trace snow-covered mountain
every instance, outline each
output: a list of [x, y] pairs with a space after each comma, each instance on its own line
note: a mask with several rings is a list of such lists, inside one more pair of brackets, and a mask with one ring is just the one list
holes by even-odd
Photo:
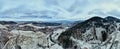
[[110, 16], [106, 17], [105, 19], [111, 22], [115, 22], [113, 21], [117, 22], [120, 22], [120, 19]]
[[[89, 19], [81, 22], [82, 21], [78, 21], [73, 25], [67, 26], [64, 24], [65, 25], [61, 25], [61, 22], [63, 21], [56, 21], [56, 23], [52, 22], [41, 22], [27, 21], [29, 22], [22, 21], [24, 22], [19, 21], [13, 22], [15, 21], [0, 21], [0, 42], [0, 48], [7, 49], [18, 49], [16, 48], [23, 49], [119, 49], [120, 47], [120, 37], [119, 39], [120, 33], [120, 19], [114, 18], [116, 17], [109, 16], [105, 18], [102, 18], [97, 16]], [[68, 24], [66, 23], [72, 23], [68, 21], [64, 23]]]
[[[117, 46], [112, 46], [117, 44], [113, 42], [120, 41], [120, 38], [118, 38], [118, 39], [119, 40], [115, 40], [117, 39], [115, 36], [120, 37], [118, 36], [120, 35], [116, 35], [116, 34], [120, 34], [119, 30], [120, 26], [119, 23], [120, 25], [120, 19], [118, 19], [114, 17], [109, 16], [105, 18], [97, 17], [93, 17], [87, 20], [77, 24], [74, 26], [61, 33], [61, 34], [58, 39], [59, 43], [59, 46], [60, 44], [63, 48], [67, 49], [71, 49], [69, 48], [74, 49], [86, 49], [84, 48], [91, 49], [100, 49], [98, 48], [103, 49], [110, 49], [108, 48], [113, 49], [117, 48], [119, 49], [119, 47]], [[118, 46], [120, 43], [117, 43]]]

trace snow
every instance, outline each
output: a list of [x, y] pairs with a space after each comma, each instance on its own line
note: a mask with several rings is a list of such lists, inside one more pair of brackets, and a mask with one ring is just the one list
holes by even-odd
[[[15, 43], [15, 41], [16, 37], [20, 34], [19, 38], [17, 39], [19, 39], [18, 44], [19, 45], [20, 45], [22, 49], [63, 49], [62, 46], [58, 45], [58, 43], [55, 43], [50, 40], [50, 34], [47, 35], [42, 32], [39, 31], [39, 32], [28, 31], [16, 30], [15, 29], [10, 32], [13, 36], [10, 37], [12, 37], [11, 41], [12, 40], [9, 44], [11, 43]], [[68, 29], [66, 28], [62, 29], [58, 29], [53, 32], [52, 36], [53, 40], [57, 41], [57, 39], [62, 32], [66, 30], [64, 29]], [[40, 47], [36, 44], [39, 44], [43, 46], [45, 47], [43, 48], [44, 47]], [[55, 45], [52, 45], [53, 44]], [[47, 47], [48, 46], [50, 47]]]
[[[18, 35], [20, 34], [19, 38], [18, 39], [18, 45], [20, 45], [22, 49], [64, 49], [62, 46], [58, 45], [57, 40], [61, 33], [67, 29], [68, 29], [67, 27], [63, 29], [61, 29], [53, 30], [55, 31], [49, 34], [46, 34], [42, 32], [38, 31], [38, 32], [29, 31], [15, 30], [15, 29], [9, 32], [12, 34], [9, 38], [11, 38], [9, 42], [8, 41], [8, 46], [9, 44], [12, 48], [15, 44], [15, 41]], [[118, 23], [116, 24], [117, 26], [114, 31], [113, 33], [112, 31], [111, 35], [110, 33], [106, 41], [102, 42], [100, 40], [92, 40], [85, 42], [87, 41], [77, 39], [71, 36], [70, 40], [71, 38], [75, 43], [73, 44], [78, 46], [78, 49], [82, 48], [81, 49], [87, 48], [90, 49], [100, 49], [98, 48], [103, 49], [110, 49], [110, 48], [112, 49], [116, 49], [120, 48], [120, 42], [119, 44], [120, 40], [120, 37], [119, 39], [120, 33], [120, 31], [118, 29], [120, 26], [119, 24], [120, 24], [120, 23]], [[98, 38], [98, 39], [101, 38], [102, 34], [101, 35], [101, 31], [105, 31], [107, 30], [101, 27], [96, 27], [98, 28], [95, 28], [97, 34], [96, 34]], [[83, 35], [85, 35], [85, 38], [83, 39], [88, 38], [93, 38], [92, 36], [88, 37], [86, 36], [93, 33], [90, 33], [93, 31], [90, 31], [94, 28], [91, 28], [87, 30], [86, 31]], [[35, 26], [31, 24], [27, 24], [28, 26], [32, 26], [36, 28], [40, 28], [37, 26]], [[52, 42], [50, 39], [50, 34], [52, 38], [55, 42]], [[3, 25], [0, 25], [1, 28], [7, 28]], [[56, 27], [58, 26], [49, 26], [47, 27], [52, 28]], [[42, 45], [43, 47], [38, 46], [38, 44]], [[70, 49], [74, 49], [72, 48], [67, 48]], [[113, 45], [112, 48], [111, 47], [111, 45]]]
[[26, 24], [24, 25], [19, 25], [19, 27], [30, 26], [38, 29], [39, 28], [44, 28], [46, 27], [41, 27], [35, 26], [31, 24]]
[[5, 26], [0, 24], [0, 28], [7, 28]]
[[[46, 45], [47, 43], [47, 41], [45, 37], [46, 35], [45, 34], [41, 32], [37, 32], [35, 33], [31, 31], [24, 31], [18, 30], [20, 31], [16, 30], [12, 30], [11, 32], [14, 36], [15, 37], [19, 35], [20, 32], [20, 35], [19, 40], [20, 40], [18, 44], [24, 49], [36, 49], [41, 48], [37, 46], [37, 44]], [[21, 42], [20, 43], [20, 41], [21, 41]]]
[[50, 49], [64, 49], [62, 47], [57, 44], [56, 44], [52, 46], [51, 45]]

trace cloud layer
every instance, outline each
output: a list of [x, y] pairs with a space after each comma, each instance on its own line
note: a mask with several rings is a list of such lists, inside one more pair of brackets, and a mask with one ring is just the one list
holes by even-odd
[[82, 20], [87, 19], [96, 15], [103, 17], [105, 17], [109, 15], [111, 15], [119, 18], [120, 14], [119, 15], [120, 11], [120, 0], [91, 0], [93, 1], [89, 0], [0, 0], [0, 19], [3, 20], [19, 20], [23, 21], [26, 20], [26, 21], [28, 20], [39, 21], [37, 20], [42, 21], [57, 20]]

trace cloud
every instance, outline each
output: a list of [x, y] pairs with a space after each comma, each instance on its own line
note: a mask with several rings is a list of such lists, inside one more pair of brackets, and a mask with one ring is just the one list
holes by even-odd
[[[91, 0], [93, 1], [89, 0], [0, 0], [0, 15], [1, 19], [5, 19], [6, 18], [12, 20], [10, 19], [14, 20], [18, 20], [17, 18], [21, 18], [20, 20], [24, 20], [24, 17], [27, 17], [27, 20], [31, 20], [31, 17], [34, 19], [32, 20], [36, 19], [40, 19], [45, 20], [49, 19], [53, 20], [57, 19], [60, 20], [58, 19], [62, 20], [60, 19], [69, 20], [73, 19], [76, 20], [83, 19], [87, 19], [94, 16], [95, 15], [100, 15], [102, 18], [102, 16], [104, 17], [108, 15], [111, 15], [119, 17], [119, 14], [118, 14], [120, 11], [120, 1], [118, 0]], [[7, 16], [3, 18], [2, 18], [3, 16]], [[46, 17], [43, 17], [44, 16]]]

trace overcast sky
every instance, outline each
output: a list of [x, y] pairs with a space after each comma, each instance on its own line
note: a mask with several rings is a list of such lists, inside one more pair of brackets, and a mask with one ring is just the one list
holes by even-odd
[[21, 21], [26, 20], [26, 21], [28, 20], [39, 21], [37, 20], [42, 21], [58, 20], [83, 20], [88, 19], [92, 17], [97, 15], [98, 16], [105, 17], [109, 15], [114, 16], [119, 18], [120, 14], [119, 15], [120, 11], [120, 0], [0, 0], [0, 20], [23, 20]]

